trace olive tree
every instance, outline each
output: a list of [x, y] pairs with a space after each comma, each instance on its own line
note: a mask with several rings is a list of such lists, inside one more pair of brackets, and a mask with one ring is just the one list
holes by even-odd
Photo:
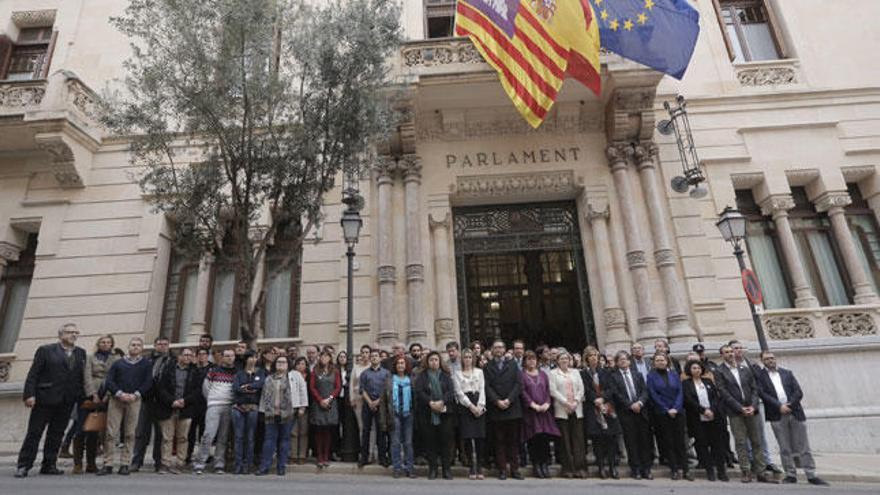
[[[389, 101], [389, 59], [400, 41], [399, 6], [392, 0], [131, 0], [122, 16], [110, 18], [113, 25], [130, 39], [131, 56], [124, 63], [125, 77], [105, 93], [101, 107], [101, 120], [110, 133], [129, 139], [131, 161], [136, 167], [135, 179], [154, 208], [172, 219], [176, 247], [194, 258], [207, 254], [224, 255], [235, 263], [237, 329], [241, 338], [252, 343], [271, 279], [297, 260], [304, 239], [321, 221], [321, 203], [341, 175], [359, 176], [370, 160], [376, 143], [384, 139], [394, 118]], [[276, 235], [294, 240], [294, 249], [254, 288], [258, 264]]]

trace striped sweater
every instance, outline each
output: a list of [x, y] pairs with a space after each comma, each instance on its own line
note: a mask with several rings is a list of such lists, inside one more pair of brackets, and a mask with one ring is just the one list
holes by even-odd
[[226, 368], [218, 366], [211, 369], [208, 373], [202, 385], [202, 391], [207, 403], [207, 407], [222, 406], [228, 406], [232, 404], [234, 396], [233, 389], [233, 384], [236, 371], [235, 367]]

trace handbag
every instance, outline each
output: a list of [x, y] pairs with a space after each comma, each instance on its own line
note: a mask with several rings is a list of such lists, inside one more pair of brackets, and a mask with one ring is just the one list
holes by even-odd
[[82, 429], [85, 432], [102, 432], [106, 429], [107, 419], [107, 413], [102, 411], [93, 411], [87, 415], [84, 421]]

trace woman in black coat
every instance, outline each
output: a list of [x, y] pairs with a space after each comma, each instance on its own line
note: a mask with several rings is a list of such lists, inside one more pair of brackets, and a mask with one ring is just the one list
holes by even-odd
[[429, 479], [437, 479], [437, 461], [439, 456], [441, 461], [443, 478], [449, 480], [453, 479], [450, 467], [450, 453], [447, 447], [448, 439], [452, 436], [451, 419], [456, 410], [454, 400], [455, 392], [453, 382], [448, 372], [441, 367], [441, 360], [438, 352], [432, 351], [426, 358], [427, 368], [418, 374], [415, 385], [415, 392], [420, 434], [423, 439], [423, 444], [427, 446], [427, 452], [429, 464]]
[[610, 400], [606, 398], [604, 391], [604, 383], [608, 370], [601, 367], [599, 351], [593, 347], [587, 347], [584, 352], [583, 359], [585, 366], [581, 371], [581, 377], [584, 384], [585, 397], [584, 404], [584, 433], [592, 445], [600, 478], [605, 479], [610, 478], [619, 479], [617, 467], [617, 446], [622, 430]]
[[686, 364], [685, 369], [687, 377], [682, 383], [683, 394], [688, 430], [695, 439], [695, 448], [701, 465], [706, 466], [707, 478], [710, 482], [719, 479], [729, 481], [726, 471], [725, 421], [721, 408], [721, 400], [720, 393], [711, 379], [705, 377], [706, 370], [702, 362], [693, 360]]

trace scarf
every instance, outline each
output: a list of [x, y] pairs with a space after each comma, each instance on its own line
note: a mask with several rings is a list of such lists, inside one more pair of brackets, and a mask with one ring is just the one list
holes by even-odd
[[655, 369], [655, 370], [658, 374], [658, 375], [662, 377], [666, 385], [669, 385], [669, 382], [668, 369]]
[[95, 352], [95, 356], [98, 360], [102, 362], [106, 362], [110, 355], [111, 351], [100, 351], [100, 350]]
[[[440, 370], [429, 370], [427, 372], [431, 394], [431, 401], [443, 400], [442, 387], [440, 381]], [[432, 409], [431, 412], [431, 424], [435, 426], [441, 424], [441, 415]]]

